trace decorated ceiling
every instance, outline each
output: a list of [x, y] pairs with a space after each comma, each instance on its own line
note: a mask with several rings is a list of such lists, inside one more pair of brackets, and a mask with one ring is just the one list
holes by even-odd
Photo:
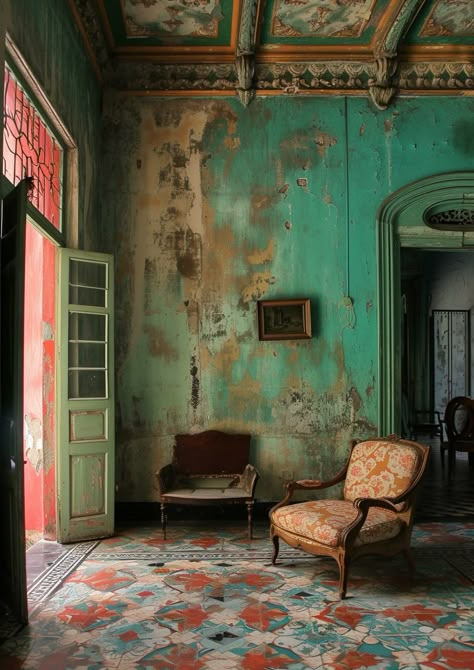
[[396, 93], [429, 93], [471, 94], [474, 90], [474, 0], [68, 0], [98, 76], [105, 85], [127, 90], [163, 92], [217, 93], [234, 91], [246, 105], [255, 95], [268, 94], [369, 93], [377, 107], [385, 108]]

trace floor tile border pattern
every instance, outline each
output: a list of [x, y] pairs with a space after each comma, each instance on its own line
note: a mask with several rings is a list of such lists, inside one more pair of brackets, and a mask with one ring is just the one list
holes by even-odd
[[70, 550], [58, 557], [49, 568], [42, 572], [33, 582], [28, 590], [28, 609], [30, 614], [38, 607], [40, 603], [50, 596], [53, 592], [59, 588], [63, 582], [87, 557], [100, 543], [100, 540], [85, 542], [81, 542], [73, 545]]

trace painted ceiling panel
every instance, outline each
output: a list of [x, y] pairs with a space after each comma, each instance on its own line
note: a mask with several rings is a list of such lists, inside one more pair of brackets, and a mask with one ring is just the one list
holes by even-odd
[[223, 17], [219, 4], [219, 0], [209, 0], [205, 2], [189, 2], [185, 0], [179, 0], [163, 3], [156, 0], [121, 0], [122, 13], [124, 18], [127, 37], [145, 36], [161, 38], [170, 36], [179, 37], [216, 37], [218, 33], [218, 26]]
[[231, 30], [233, 13], [236, 9], [234, 0], [100, 0], [103, 20], [106, 24], [111, 43], [117, 47], [131, 47], [144, 44], [158, 48], [163, 46], [180, 45], [204, 46], [209, 45], [231, 45]]
[[407, 34], [404, 39], [404, 45], [412, 47], [420, 47], [425, 48], [429, 46], [435, 49], [448, 46], [459, 48], [467, 48], [470, 53], [470, 59], [472, 63], [474, 56], [474, 0], [434, 0], [430, 2], [425, 2]]
[[335, 2], [331, 0], [320, 0], [317, 4], [311, 0], [273, 0], [271, 11], [271, 17], [269, 22], [270, 34], [273, 37], [331, 38], [344, 37], [353, 38], [360, 37], [364, 32], [371, 19], [377, 0], [362, 0]]
[[435, 4], [429, 16], [421, 29], [420, 36], [424, 37], [429, 36], [457, 36], [455, 37], [469, 36], [474, 37], [474, 0], [438, 0]]

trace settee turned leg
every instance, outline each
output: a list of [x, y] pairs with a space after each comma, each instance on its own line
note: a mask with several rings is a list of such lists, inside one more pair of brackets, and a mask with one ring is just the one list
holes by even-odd
[[253, 502], [248, 502], [246, 503], [247, 507], [247, 511], [248, 529], [248, 539], [252, 541], [252, 526], [253, 526], [252, 522]]
[[163, 540], [166, 540], [166, 532], [167, 518], [165, 506], [165, 503], [161, 503], [160, 507], [161, 511], [161, 520], [162, 530]]

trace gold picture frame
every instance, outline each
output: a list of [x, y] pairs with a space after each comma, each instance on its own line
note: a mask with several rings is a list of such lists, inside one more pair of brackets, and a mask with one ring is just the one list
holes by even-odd
[[304, 298], [302, 299], [272, 300], [263, 300], [257, 301], [258, 324], [259, 340], [278, 340], [307, 339], [311, 338], [311, 320], [310, 299]]

